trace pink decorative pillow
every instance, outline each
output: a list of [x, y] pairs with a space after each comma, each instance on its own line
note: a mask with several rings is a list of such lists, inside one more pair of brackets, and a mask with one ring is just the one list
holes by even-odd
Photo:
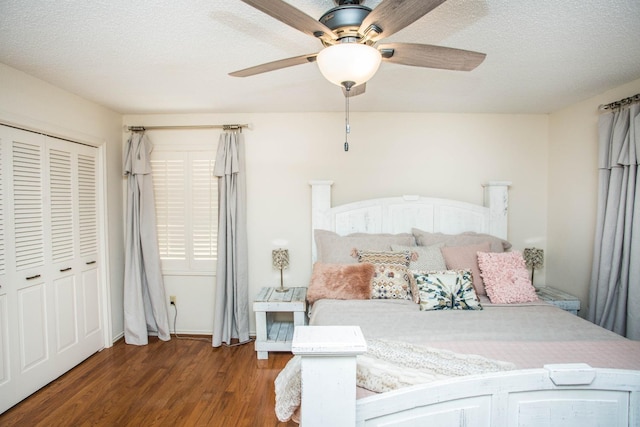
[[478, 253], [478, 262], [484, 282], [487, 295], [492, 303], [518, 303], [529, 302], [538, 300], [535, 289], [532, 285], [522, 254], [518, 251], [498, 253]]
[[316, 262], [314, 265], [311, 279], [307, 293], [307, 299], [311, 304], [320, 299], [370, 299], [371, 295], [371, 283], [375, 270], [374, 266], [370, 263], [350, 264], [331, 264]]
[[489, 252], [491, 247], [489, 241], [481, 244], [467, 246], [443, 247], [441, 249], [448, 270], [469, 270], [472, 274], [472, 282], [477, 295], [486, 295], [485, 289], [478, 264], [478, 260], [477, 256], [478, 252]]

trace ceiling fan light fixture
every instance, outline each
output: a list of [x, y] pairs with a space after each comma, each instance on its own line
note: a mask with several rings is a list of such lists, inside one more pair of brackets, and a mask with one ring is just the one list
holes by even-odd
[[317, 56], [317, 63], [321, 72], [326, 79], [339, 86], [343, 86], [343, 82], [354, 82], [353, 87], [366, 82], [374, 76], [378, 69], [381, 62], [381, 55], [378, 50], [368, 45], [356, 43], [341, 43], [335, 45], [329, 46], [320, 51]]

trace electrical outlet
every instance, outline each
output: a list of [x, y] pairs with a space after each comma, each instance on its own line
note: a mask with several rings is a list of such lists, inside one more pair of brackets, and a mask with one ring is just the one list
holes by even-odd
[[170, 303], [171, 305], [175, 305], [176, 303], [176, 297], [175, 295], [171, 295], [170, 298]]

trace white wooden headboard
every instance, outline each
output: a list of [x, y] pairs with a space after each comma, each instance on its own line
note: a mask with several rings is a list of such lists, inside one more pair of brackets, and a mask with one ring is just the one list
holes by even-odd
[[331, 205], [331, 187], [334, 181], [323, 181], [315, 180], [310, 182], [312, 188], [312, 259], [316, 260], [316, 248], [313, 234], [313, 230], [318, 229], [333, 231], [340, 235], [359, 232], [366, 233], [410, 233], [413, 227], [429, 232], [440, 232], [448, 234], [455, 234], [467, 231], [490, 234], [507, 240], [508, 218], [508, 189], [511, 183], [506, 181], [491, 181], [484, 185], [484, 206], [453, 200], [415, 196], [404, 196], [365, 200], [333, 207]]

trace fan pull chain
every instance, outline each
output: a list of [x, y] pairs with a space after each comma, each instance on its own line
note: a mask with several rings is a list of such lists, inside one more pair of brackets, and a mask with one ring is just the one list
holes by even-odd
[[346, 153], [349, 149], [348, 136], [350, 132], [349, 111], [349, 105], [350, 89], [349, 87], [346, 91], [345, 102], [345, 137], [344, 150]]

